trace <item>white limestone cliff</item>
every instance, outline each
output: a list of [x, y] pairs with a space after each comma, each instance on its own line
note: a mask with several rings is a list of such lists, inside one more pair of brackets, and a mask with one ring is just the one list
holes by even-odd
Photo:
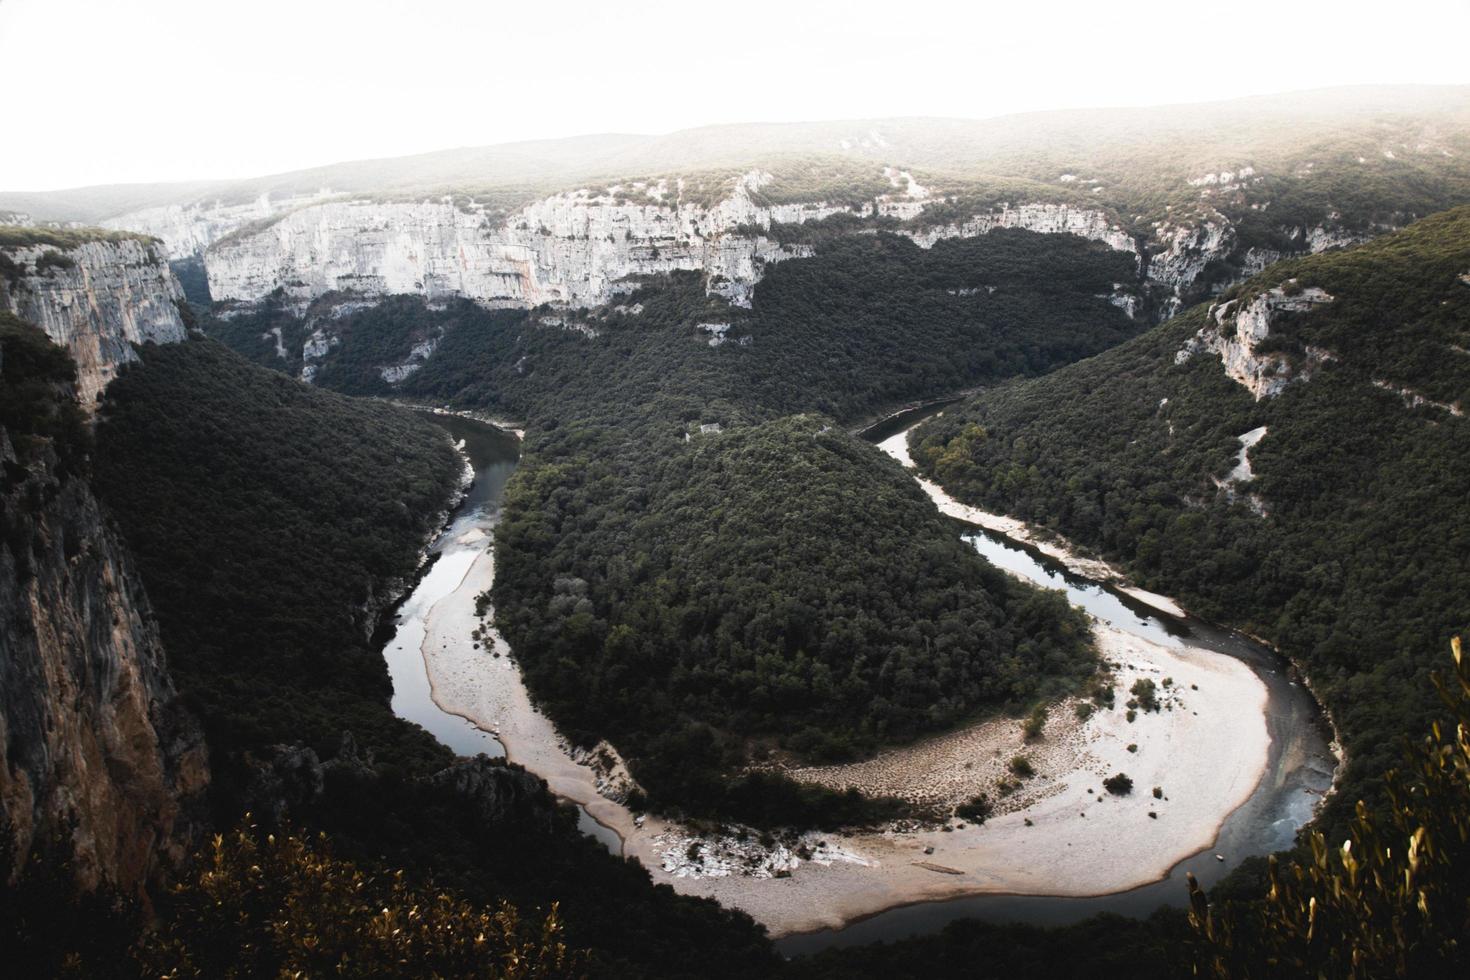
[[248, 202], [226, 204], [219, 201], [198, 202], [186, 205], [174, 204], [144, 209], [102, 221], [102, 227], [112, 230], [137, 232], [161, 239], [169, 260], [183, 259], [200, 254], [216, 241], [253, 223], [266, 221], [288, 212], [330, 197], [331, 191], [324, 190], [312, 196], [296, 196], [278, 199], [266, 193]]
[[[211, 293], [216, 300], [252, 303], [280, 288], [301, 308], [327, 291], [342, 290], [369, 296], [409, 293], [435, 298], [463, 296], [490, 306], [598, 306], [635, 287], [642, 278], [682, 270], [702, 272], [708, 290], [744, 307], [769, 264], [812, 255], [811, 246], [782, 244], [767, 234], [773, 225], [806, 223], [839, 213], [872, 214], [872, 205], [852, 207], [821, 202], [770, 204], [759, 198], [771, 175], [754, 170], [736, 181], [729, 196], [710, 206], [680, 200], [679, 187], [635, 185], [638, 194], [618, 186], [598, 193], [581, 190], [540, 199], [503, 218], [461, 201], [388, 202], [365, 200], [324, 201], [287, 212], [276, 221], [220, 239], [204, 254]], [[1000, 227], [1081, 235], [1137, 255], [1135, 241], [1102, 210], [1051, 204], [1002, 206], [961, 223], [903, 232], [925, 248], [943, 238], [981, 235]], [[905, 171], [889, 173], [896, 192], [877, 202], [878, 213], [907, 220], [919, 215], [931, 195]]]
[[[1233, 222], [1209, 203], [1157, 223], [1148, 235], [1137, 235], [1106, 207], [1055, 202], [998, 205], [959, 221], [925, 222], [929, 209], [954, 204], [918, 183], [910, 172], [890, 166], [883, 171], [892, 190], [869, 204], [772, 203], [765, 192], [773, 176], [755, 169], [732, 181], [727, 196], [714, 202], [690, 199], [684, 180], [640, 181], [555, 194], [510, 212], [488, 210], [463, 196], [417, 201], [334, 197], [328, 192], [277, 201], [264, 197], [248, 204], [156, 208], [114, 219], [109, 224], [163, 236], [170, 256], [203, 254], [211, 293], [216, 300], [250, 305], [281, 288], [298, 311], [326, 292], [338, 290], [370, 298], [405, 292], [439, 300], [461, 295], [487, 306], [600, 306], [635, 288], [645, 278], [684, 270], [703, 274], [708, 291], [748, 307], [756, 285], [772, 263], [812, 255], [811, 245], [784, 244], [772, 227], [817, 221], [837, 213], [898, 219], [898, 231], [926, 249], [942, 239], [983, 235], [998, 228], [1078, 235], [1137, 257], [1141, 281], [1157, 302], [1127, 304], [1131, 316], [1146, 308], [1168, 317], [1198, 292], [1204, 270], [1222, 262], [1227, 270], [1220, 282], [1239, 280], [1282, 258], [1357, 242], [1366, 236], [1344, 230], [1335, 214], [1314, 227], [1281, 228], [1285, 248], [1241, 247]], [[1247, 165], [1187, 180], [1205, 195], [1233, 192], [1258, 179]]]
[[1305, 312], [1332, 301], [1334, 297], [1319, 288], [1287, 288], [1277, 287], [1259, 294], [1245, 301], [1233, 300], [1210, 307], [1207, 315], [1208, 323], [1176, 353], [1175, 364], [1182, 364], [1197, 354], [1207, 352], [1218, 356], [1228, 377], [1251, 391], [1256, 400], [1279, 395], [1292, 381], [1308, 379], [1314, 369], [1333, 355], [1310, 347], [1305, 362], [1295, 365], [1282, 353], [1259, 353], [1257, 349], [1270, 335], [1273, 320], [1280, 312]]
[[1055, 203], [1031, 203], [1015, 206], [1004, 204], [994, 210], [976, 215], [967, 221], [902, 232], [922, 247], [929, 248], [941, 239], [976, 237], [999, 228], [1017, 228], [1045, 234], [1066, 233], [1105, 243], [1113, 249], [1138, 254], [1138, 247], [1132, 236], [1102, 210]]
[[282, 287], [291, 299], [303, 304], [328, 291], [341, 290], [372, 296], [415, 292], [431, 299], [463, 296], [491, 306], [532, 306], [549, 303], [574, 307], [600, 305], [635, 287], [640, 278], [682, 270], [702, 271], [710, 291], [745, 305], [766, 264], [811, 253], [807, 249], [783, 246], [761, 233], [773, 224], [812, 221], [848, 209], [823, 203], [759, 205], [751, 197], [770, 176], [755, 171], [737, 182], [730, 196], [712, 206], [662, 201], [664, 188], [656, 186], [631, 199], [617, 188], [596, 195], [583, 189], [534, 201], [503, 219], [478, 207], [448, 200], [408, 202], [330, 201], [292, 211], [267, 226], [217, 242], [205, 255], [211, 295], [221, 301], [253, 302]]
[[78, 369], [77, 393], [82, 404], [89, 408], [123, 363], [138, 359], [133, 346], [145, 342], [172, 343], [185, 339], [186, 329], [176, 304], [183, 296], [181, 287], [155, 246], [145, 240], [125, 239], [89, 241], [68, 249], [39, 244], [0, 248], [5, 274], [0, 275], [0, 307], [42, 328], [53, 341], [69, 349]]

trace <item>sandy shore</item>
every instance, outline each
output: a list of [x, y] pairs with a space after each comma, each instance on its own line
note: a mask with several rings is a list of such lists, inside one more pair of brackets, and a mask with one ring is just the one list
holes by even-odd
[[[1098, 640], [1118, 687], [1118, 707], [1079, 723], [1067, 704], [1055, 708], [1043, 741], [1025, 745], [1015, 720], [992, 720], [852, 765], [799, 770], [797, 778], [909, 795], [920, 785], [931, 801], [956, 801], [991, 792], [1013, 755], [1025, 753], [1037, 769], [983, 826], [966, 825], [963, 829], [806, 836], [788, 845], [762, 849], [753, 839], [704, 839], [658, 819], [636, 820], [626, 808], [599, 795], [597, 772], [569, 758], [550, 721], [533, 707], [505, 643], [495, 635], [477, 649], [471, 634], [480, 624], [473, 600], [493, 583], [494, 561], [485, 532], [471, 529], [456, 544], [478, 549], [458, 586], [427, 613], [423, 648], [433, 699], [443, 709], [498, 735], [510, 759], [541, 775], [559, 796], [584, 805], [597, 821], [619, 833], [627, 853], [682, 893], [708, 896], [751, 913], [776, 935], [836, 926], [899, 904], [984, 893], [1094, 895], [1123, 890], [1162, 878], [1175, 862], [1212, 844], [1222, 820], [1252, 793], [1265, 764], [1268, 741], [1263, 715], [1266, 691], [1244, 664], [1203, 650], [1166, 648], [1099, 623]], [[1126, 689], [1140, 676], [1173, 680], [1165, 709], [1125, 720]], [[1119, 798], [1103, 790], [1102, 779], [1122, 771], [1135, 781], [1132, 794]]]
[[879, 443], [879, 448], [902, 464], [914, 477], [942, 513], [955, 518], [993, 531], [1029, 545], [1062, 564], [1074, 574], [1109, 584], [1155, 609], [1177, 617], [1186, 616], [1186, 611], [1170, 598], [1129, 585], [1123, 573], [1108, 562], [1082, 556], [1062, 542], [1039, 535], [1022, 521], [967, 505], [955, 500], [937, 484], [919, 475], [909, 450], [906, 430]]
[[488, 533], [478, 529], [464, 532], [455, 545], [478, 546], [478, 551], [455, 590], [435, 604], [425, 617], [424, 656], [433, 701], [444, 711], [462, 717], [500, 739], [508, 759], [540, 775], [558, 796], [583, 806], [594, 819], [617, 832], [626, 842], [639, 831], [629, 810], [599, 794], [597, 774], [591, 767], [571, 760], [553, 723], [533, 706], [507, 643], [492, 629], [484, 643], [473, 640], [472, 635], [482, 624], [476, 613], [476, 597], [490, 588], [494, 578], [494, 558]]

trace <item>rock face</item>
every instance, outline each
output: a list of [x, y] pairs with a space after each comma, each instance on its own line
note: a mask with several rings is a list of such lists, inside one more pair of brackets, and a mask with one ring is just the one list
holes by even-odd
[[1017, 228], [1045, 234], [1067, 233], [1102, 242], [1117, 250], [1139, 254], [1138, 244], [1121, 226], [1100, 209], [1080, 208], [1064, 204], [1033, 203], [1018, 206], [1002, 205], [999, 209], [975, 216], [966, 222], [937, 226], [919, 231], [903, 232], [922, 247], [930, 248], [939, 240], [947, 238], [977, 237], [999, 228]]
[[40, 327], [56, 343], [67, 348], [78, 366], [77, 390], [82, 404], [90, 408], [122, 363], [138, 358], [133, 345], [149, 341], [162, 343], [182, 341], [187, 333], [176, 302], [184, 297], [180, 285], [154, 246], [146, 241], [127, 239], [91, 241], [66, 249], [40, 244], [0, 249], [0, 308]]
[[476, 206], [447, 200], [414, 202], [334, 201], [296, 210], [260, 230], [219, 241], [205, 254], [210, 290], [216, 300], [254, 302], [280, 287], [301, 303], [338, 289], [370, 296], [409, 293], [435, 299], [461, 295], [491, 306], [534, 306], [545, 302], [575, 307], [600, 305], [635, 286], [638, 278], [682, 270], [703, 271], [711, 291], [745, 304], [763, 265], [807, 253], [782, 246], [762, 233], [775, 223], [801, 223], [848, 209], [824, 204], [758, 205], [751, 197], [769, 177], [756, 171], [738, 181], [729, 197], [710, 206], [665, 201], [675, 192], [666, 183], [613, 188], [598, 194], [583, 190], [537, 200], [503, 219]]
[[[489, 305], [528, 306], [549, 303], [574, 307], [602, 305], [634, 287], [641, 278], [685, 269], [703, 272], [709, 291], [746, 306], [767, 264], [812, 255], [809, 245], [782, 245], [765, 234], [773, 225], [806, 223], [838, 213], [871, 214], [871, 207], [852, 208], [821, 203], [764, 205], [753, 199], [770, 175], [752, 171], [737, 182], [729, 197], [711, 206], [668, 202], [658, 186], [644, 189], [640, 200], [630, 202], [623, 193], [594, 196], [584, 191], [556, 195], [530, 204], [499, 222], [487, 213], [450, 202], [333, 201], [294, 211], [268, 227], [219, 242], [205, 254], [210, 290], [216, 300], [255, 302], [281, 287], [301, 305], [333, 289], [377, 296], [408, 292], [434, 298], [461, 295]], [[1001, 227], [1081, 235], [1136, 254], [1138, 245], [1100, 210], [1031, 203], [980, 215], [964, 223], [903, 232], [925, 248], [943, 238], [977, 236]], [[911, 218], [924, 206], [910, 183], [902, 198], [878, 202], [881, 214]]]
[[285, 213], [331, 196], [328, 190], [315, 195], [274, 199], [268, 193], [248, 202], [230, 203], [215, 201], [181, 205], [175, 204], [145, 209], [103, 221], [102, 226], [111, 230], [140, 232], [157, 238], [163, 242], [167, 257], [172, 260], [198, 255], [219, 239], [253, 223], [266, 221]]
[[599, 306], [634, 288], [643, 278], [685, 269], [703, 273], [709, 291], [745, 307], [770, 263], [812, 255], [811, 245], [783, 243], [773, 226], [801, 224], [839, 214], [899, 223], [894, 229], [927, 249], [942, 239], [983, 235], [1000, 227], [1079, 236], [1136, 256], [1140, 282], [1155, 300], [1143, 306], [1165, 318], [1207, 290], [1249, 275], [1282, 258], [1357, 242], [1367, 236], [1343, 230], [1339, 214], [1311, 227], [1280, 227], [1271, 247], [1243, 243], [1226, 211], [1248, 207], [1236, 199], [1261, 180], [1249, 165], [1183, 181], [1200, 192], [1200, 203], [1143, 229], [1128, 225], [1104, 203], [1045, 201], [997, 205], [960, 220], [929, 218], [954, 204], [917, 183], [907, 170], [884, 169], [892, 190], [865, 204], [771, 203], [764, 190], [774, 178], [756, 169], [735, 180], [723, 200], [690, 199], [683, 180], [641, 181], [551, 195], [506, 214], [458, 197], [415, 201], [316, 196], [245, 204], [155, 208], [111, 220], [111, 225], [163, 236], [171, 258], [202, 253], [213, 298], [249, 305], [282, 288], [299, 311], [320, 295], [339, 290], [367, 297], [414, 293], [434, 300], [459, 295], [489, 306]]
[[515, 821], [527, 821], [549, 825], [556, 819], [556, 805], [547, 792], [547, 784], [539, 777], [517, 765], [481, 755], [459, 761], [428, 778], [429, 783], [470, 801], [481, 821], [492, 826]]
[[1223, 215], [1215, 213], [1197, 222], [1186, 224], [1163, 223], [1154, 229], [1154, 242], [1147, 260], [1147, 274], [1150, 280], [1166, 287], [1173, 295], [1167, 306], [1166, 315], [1171, 315], [1180, 308], [1179, 294], [1193, 284], [1211, 262], [1225, 259], [1235, 248], [1234, 229]]
[[0, 520], [6, 539], [0, 546], [0, 751], [0, 823], [21, 862], [33, 850], [70, 862], [79, 885], [89, 889], [104, 881], [136, 893], [164, 859], [178, 860], [192, 844], [194, 805], [209, 778], [202, 733], [181, 706], [166, 669], [157, 630], [136, 573], [122, 545], [109, 528], [85, 479], [58, 475], [55, 455], [48, 450], [21, 457], [6, 430], [0, 427]]
[[1333, 301], [1333, 297], [1319, 288], [1289, 289], [1278, 287], [1256, 295], [1247, 301], [1234, 300], [1211, 307], [1207, 315], [1210, 322], [1185, 344], [1176, 355], [1175, 363], [1184, 363], [1197, 353], [1206, 352], [1219, 356], [1227, 376], [1251, 391], [1256, 400], [1277, 395], [1292, 381], [1305, 380], [1319, 364], [1332, 357], [1328, 352], [1308, 347], [1306, 362], [1295, 364], [1282, 353], [1258, 353], [1257, 349], [1270, 335], [1273, 318], [1281, 312], [1304, 312]]

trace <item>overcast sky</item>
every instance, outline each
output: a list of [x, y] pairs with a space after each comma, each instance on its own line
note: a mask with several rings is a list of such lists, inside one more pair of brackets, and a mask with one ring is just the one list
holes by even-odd
[[0, 0], [0, 60], [6, 84], [0, 190], [33, 190], [101, 183], [250, 176], [345, 160], [588, 132], [662, 132], [710, 123], [920, 115], [982, 117], [1024, 110], [1199, 101], [1341, 84], [1470, 82], [1470, 0], [1231, 0], [1219, 3], [1096, 1], [1090, 3], [824, 0], [587, 0], [399, 0]]

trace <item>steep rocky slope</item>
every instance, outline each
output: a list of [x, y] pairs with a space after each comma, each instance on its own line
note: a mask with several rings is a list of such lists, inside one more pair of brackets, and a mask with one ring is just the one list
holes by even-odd
[[181, 288], [153, 242], [133, 235], [84, 232], [54, 232], [40, 229], [0, 228], [0, 308], [40, 327], [53, 341], [67, 348], [77, 366], [77, 394], [83, 405], [90, 407], [122, 364], [136, 359], [135, 345], [147, 342], [167, 343], [182, 340], [187, 332], [176, 303], [184, 297]]
[[128, 891], [138, 889], [164, 859], [179, 859], [191, 833], [190, 809], [209, 779], [201, 732], [182, 707], [166, 668], [156, 625], [132, 561], [108, 523], [83, 474], [88, 433], [72, 400], [70, 362], [35, 328], [0, 313], [0, 527], [0, 733], [0, 820], [17, 869], [34, 850], [69, 864], [83, 889], [106, 882]]

